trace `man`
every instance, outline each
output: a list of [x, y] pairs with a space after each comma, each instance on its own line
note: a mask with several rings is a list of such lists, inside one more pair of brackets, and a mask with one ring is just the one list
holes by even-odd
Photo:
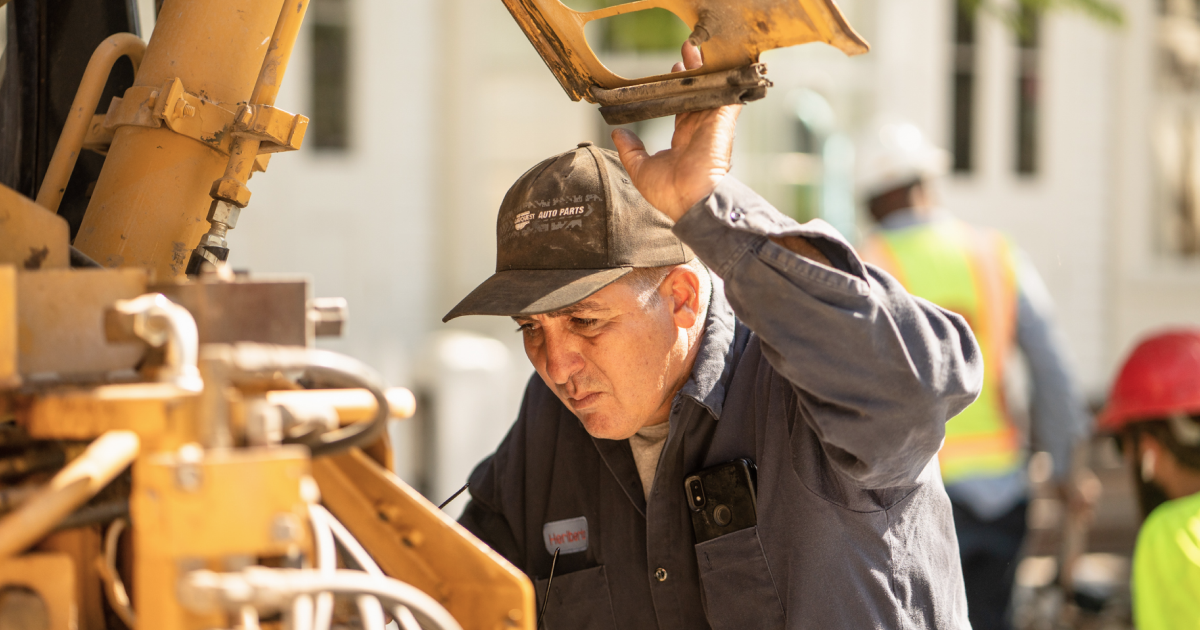
[[[534, 579], [547, 628], [968, 628], [950, 508], [934, 463], [947, 421], [976, 397], [982, 377], [978, 347], [963, 319], [906, 293], [892, 278], [868, 266], [827, 224], [797, 225], [727, 174], [739, 106], [679, 115], [671, 149], [650, 157], [635, 135], [618, 129], [613, 135], [621, 157], [586, 144], [534, 166], [507, 193], [497, 221], [497, 272], [446, 315], [488, 314], [514, 317], [537, 375], [530, 379], [518, 419], [496, 452], [474, 471], [462, 523]], [[756, 525], [696, 544], [684, 486], [685, 475], [742, 457], [757, 463]], [[684, 46], [687, 68], [700, 66], [698, 50]]]
[[1200, 627], [1200, 329], [1188, 328], [1161, 332], [1143, 339], [1127, 358], [1115, 382], [1107, 404], [1097, 421], [1102, 430], [1116, 434], [1128, 461], [1144, 518], [1133, 555], [1132, 582], [1134, 622], [1139, 630], [1180, 630]]
[[1027, 483], [1024, 473], [1026, 437], [1010, 415], [1007, 400], [1008, 370], [1018, 346], [1028, 365], [1032, 390], [1029, 427], [1035, 446], [1052, 454], [1054, 481], [1076, 515], [1084, 511], [1085, 501], [1069, 482], [1074, 447], [1088, 436], [1088, 420], [1081, 398], [1073, 385], [1050, 319], [1051, 301], [1038, 274], [1022, 253], [997, 231], [970, 226], [937, 209], [931, 181], [945, 172], [946, 154], [930, 144], [913, 124], [896, 121], [879, 125], [860, 155], [858, 185], [879, 228], [862, 247], [863, 258], [885, 269], [912, 293], [963, 316], [970, 323], [981, 348], [985, 369], [983, 389], [978, 399], [946, 425], [946, 441], [938, 457], [944, 482], [953, 506], [971, 622], [974, 630], [997, 630], [1012, 626], [1008, 618], [1017, 561], [1026, 533]]

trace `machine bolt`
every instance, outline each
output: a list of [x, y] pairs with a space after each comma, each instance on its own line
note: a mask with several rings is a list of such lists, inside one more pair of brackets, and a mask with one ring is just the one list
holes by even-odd
[[178, 464], [176, 468], [176, 485], [185, 492], [195, 492], [199, 490], [203, 481], [203, 476], [201, 465], [203, 458], [203, 449], [197, 444], [184, 444], [177, 453]]
[[308, 318], [314, 324], [314, 335], [318, 337], [340, 337], [348, 317], [348, 304], [346, 298], [316, 298], [310, 303]]
[[236, 120], [241, 126], [248, 126], [253, 116], [253, 110], [251, 106], [247, 105], [242, 108], [239, 112]]
[[223, 200], [213, 200], [206, 219], [211, 223], [220, 223], [232, 229], [236, 227], [240, 214], [241, 208], [233, 204]]
[[190, 105], [185, 105], [183, 112], [184, 117], [193, 117], [196, 112], [195, 107]]
[[271, 523], [270, 535], [272, 540], [279, 543], [291, 543], [299, 540], [302, 528], [298, 518], [294, 514], [288, 513], [282, 513], [275, 516]]

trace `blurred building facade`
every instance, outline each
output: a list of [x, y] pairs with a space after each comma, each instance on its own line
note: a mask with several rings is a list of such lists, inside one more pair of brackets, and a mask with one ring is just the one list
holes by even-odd
[[[955, 172], [942, 183], [943, 204], [966, 220], [1007, 230], [1034, 260], [1057, 304], [1069, 356], [1087, 394], [1102, 397], [1114, 367], [1138, 335], [1157, 326], [1200, 321], [1200, 258], [1181, 234], [1196, 224], [1189, 195], [1200, 169], [1179, 129], [1198, 134], [1191, 120], [1194, 85], [1170, 67], [1163, 32], [1171, 4], [1123, 0], [1124, 24], [1115, 27], [1075, 13], [1054, 13], [1020, 34], [987, 14], [965, 18], [954, 0], [844, 0], [841, 7], [874, 49], [853, 60], [819, 44], [764, 54], [774, 86], [766, 99], [746, 107], [740, 126], [734, 173], [796, 218], [824, 217], [853, 239], [867, 226], [852, 191], [854, 139], [875, 115], [885, 112], [909, 118], [955, 155]], [[250, 183], [255, 196], [231, 239], [233, 266], [262, 272], [300, 272], [313, 276], [317, 295], [347, 297], [352, 314], [345, 338], [321, 343], [356, 356], [381, 369], [390, 383], [454, 398], [454, 365], [493, 370], [486, 386], [464, 384], [462, 392], [500, 386], [513, 393], [492, 405], [458, 405], [474, 418], [453, 420], [454, 427], [483, 426], [496, 437], [512, 422], [529, 369], [512, 323], [501, 318], [465, 318], [443, 326], [439, 317], [494, 269], [494, 214], [508, 186], [531, 165], [584, 139], [606, 144], [607, 129], [592, 105], [570, 102], [498, 0], [316, 0], [280, 96], [281, 107], [313, 116], [306, 148], [280, 157]], [[402, 474], [436, 497], [461, 483], [486, 446], [476, 446], [451, 467], [437, 462], [437, 416], [452, 406], [429, 400], [428, 417], [401, 430]], [[610, 37], [601, 57], [621, 74], [656, 73], [674, 61], [673, 51], [633, 52]], [[671, 122], [653, 120], [638, 127], [652, 150], [666, 148]], [[436, 334], [448, 329], [496, 339], [509, 350], [506, 358], [487, 341], [478, 346]], [[466, 363], [445, 359], [446, 346], [482, 349], [491, 359]]]

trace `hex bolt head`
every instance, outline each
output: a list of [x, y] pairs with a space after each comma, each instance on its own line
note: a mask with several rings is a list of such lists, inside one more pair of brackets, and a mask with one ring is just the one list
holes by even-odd
[[308, 318], [314, 324], [314, 335], [318, 337], [340, 337], [348, 318], [348, 304], [346, 298], [315, 298], [310, 302]]
[[234, 179], [222, 178], [214, 182], [210, 190], [210, 196], [215, 199], [227, 201], [240, 208], [244, 208], [248, 203], [251, 196], [250, 190], [243, 184]]
[[239, 112], [236, 119], [239, 124], [243, 126], [248, 126], [254, 114], [252, 106], [246, 104]]
[[240, 214], [241, 208], [226, 201], [218, 200], [213, 200], [208, 213], [207, 218], [210, 223], [217, 222], [223, 223], [231, 229], [236, 227]]

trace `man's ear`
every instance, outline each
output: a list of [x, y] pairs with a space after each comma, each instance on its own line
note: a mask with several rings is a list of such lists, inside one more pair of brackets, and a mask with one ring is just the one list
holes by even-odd
[[687, 266], [678, 266], [667, 275], [659, 287], [660, 296], [671, 309], [671, 315], [677, 328], [689, 329], [695, 325], [700, 313], [699, 279], [695, 272]]

